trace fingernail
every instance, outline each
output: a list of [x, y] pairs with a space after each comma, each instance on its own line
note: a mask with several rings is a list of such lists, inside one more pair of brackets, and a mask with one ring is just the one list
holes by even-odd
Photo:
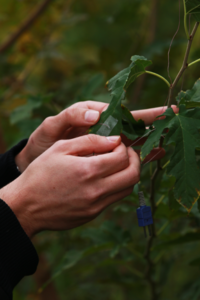
[[117, 142], [119, 140], [119, 136], [110, 136], [106, 138], [108, 139], [108, 140], [113, 142]]
[[85, 120], [88, 122], [93, 122], [97, 121], [97, 120], [99, 117], [99, 112], [94, 110], [88, 110], [85, 114]]

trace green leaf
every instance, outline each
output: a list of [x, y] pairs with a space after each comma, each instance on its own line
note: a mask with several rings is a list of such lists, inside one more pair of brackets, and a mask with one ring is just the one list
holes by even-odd
[[180, 92], [176, 98], [176, 99], [179, 104], [180, 105], [184, 104], [186, 107], [187, 108], [200, 107], [200, 79], [198, 79], [195, 84], [191, 90], [187, 90], [186, 92], [182, 91]]
[[136, 121], [133, 117], [130, 111], [123, 105], [121, 105], [122, 109], [122, 132], [127, 138], [131, 140], [135, 140], [138, 136], [142, 136], [144, 135], [146, 130], [144, 121], [140, 120]]
[[179, 236], [179, 237], [172, 240], [165, 242], [160, 243], [162, 244], [157, 245], [152, 249], [154, 250], [162, 250], [172, 246], [179, 245], [183, 245], [189, 243], [195, 242], [199, 242], [200, 238], [200, 233], [198, 232], [189, 232], [184, 235]]
[[149, 136], [147, 140], [144, 144], [141, 149], [141, 160], [143, 161], [145, 158], [157, 144], [164, 130], [164, 129], [168, 128], [169, 125], [171, 120], [175, 117], [175, 115], [172, 109], [170, 108], [166, 110], [166, 112], [161, 116], [165, 116], [165, 119], [160, 120], [156, 120], [153, 124], [153, 125], [155, 128], [155, 129]]
[[168, 194], [169, 204], [169, 208], [171, 211], [175, 211], [179, 210], [180, 206], [176, 199], [175, 199], [173, 191], [170, 189]]
[[183, 300], [189, 300], [187, 299], [194, 300], [199, 300], [200, 298], [200, 284], [199, 286], [200, 279], [198, 276], [197, 279], [195, 281], [193, 280], [184, 286], [184, 287], [181, 293], [178, 297], [178, 299]]
[[26, 120], [31, 118], [33, 110], [38, 108], [42, 106], [43, 104], [48, 102], [51, 100], [52, 96], [53, 95], [49, 95], [45, 96], [29, 96], [27, 100], [27, 104], [24, 105], [16, 108], [11, 114], [10, 116], [10, 120], [11, 124], [15, 124], [23, 120]]
[[[111, 93], [111, 101], [106, 111], [102, 113], [99, 122], [95, 125], [90, 128], [89, 133], [97, 134], [103, 136], [120, 135], [122, 131], [123, 110], [121, 106], [121, 102], [125, 99], [126, 91], [130, 84], [135, 81], [135, 79], [144, 73], [147, 66], [151, 65], [151, 61], [148, 61], [145, 57], [139, 56], [133, 56], [131, 59], [132, 62], [129, 67], [123, 70], [107, 82], [108, 89]], [[125, 134], [127, 132], [124, 130]]]
[[174, 195], [178, 202], [189, 211], [190, 211], [192, 207], [199, 197], [200, 185], [200, 170], [197, 165], [195, 153], [195, 149], [200, 146], [200, 135], [198, 129], [200, 129], [200, 109], [196, 108], [192, 110], [186, 110], [185, 105], [180, 106], [179, 114], [176, 115], [170, 107], [162, 116], [166, 116], [165, 119], [154, 122], [155, 130], [149, 137], [142, 148], [141, 153], [142, 160], [148, 155], [153, 148], [156, 142], [159, 140], [162, 133], [165, 128], [170, 129], [166, 135], [166, 145], [175, 144], [175, 149], [170, 159], [170, 162], [167, 167], [167, 174], [176, 178], [174, 190]]
[[190, 14], [194, 17], [197, 22], [200, 22], [200, 5], [199, 0], [185, 0], [186, 8], [186, 14]]
[[95, 74], [81, 90], [76, 99], [75, 98], [75, 102], [82, 101], [84, 100], [93, 98], [93, 96], [95, 92], [103, 83], [105, 79], [104, 80], [104, 75], [100, 73], [96, 74]]
[[116, 246], [117, 245], [123, 245], [131, 241], [131, 237], [129, 232], [114, 224], [114, 223], [110, 221], [106, 221], [99, 227], [101, 228], [89, 228], [85, 230], [82, 234], [82, 237], [86, 237], [93, 241], [93, 242], [96, 246], [105, 244], [110, 243], [111, 243]]

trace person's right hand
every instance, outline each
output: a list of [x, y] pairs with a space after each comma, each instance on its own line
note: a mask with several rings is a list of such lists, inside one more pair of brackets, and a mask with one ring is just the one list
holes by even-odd
[[[134, 185], [139, 181], [140, 175], [140, 161], [138, 155], [130, 148], [126, 148], [121, 142], [121, 137], [112, 137], [108, 138], [95, 135], [88, 135], [70, 140], [62, 140], [56, 143], [35, 160], [34, 160], [20, 177], [0, 190], [0, 198], [4, 200], [11, 208], [29, 237], [43, 230], [63, 230], [73, 228], [85, 223], [93, 219], [104, 209], [111, 204], [131, 194]], [[87, 157], [94, 153], [98, 155]]]

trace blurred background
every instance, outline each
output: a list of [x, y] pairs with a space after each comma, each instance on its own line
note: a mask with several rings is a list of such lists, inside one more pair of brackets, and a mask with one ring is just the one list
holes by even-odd
[[[143, 55], [154, 62], [149, 70], [156, 72], [167, 78], [167, 58], [170, 42], [177, 29], [179, 21], [179, 1], [169, 0], [92, 0], [47, 0], [43, 1], [29, 0], [0, 0], [0, 153], [4, 151], [22, 139], [28, 137], [31, 133], [47, 116], [57, 114], [63, 109], [78, 101], [91, 100], [109, 102], [110, 98], [104, 83], [122, 69], [128, 66], [132, 55]], [[196, 300], [200, 299], [200, 220], [197, 205], [189, 215], [174, 200], [171, 191], [173, 180], [162, 173], [156, 183], [156, 192], [157, 210], [155, 215], [157, 238], [149, 251], [141, 228], [137, 226], [136, 209], [138, 205], [137, 185], [131, 196], [110, 207], [94, 221], [77, 229], [63, 232], [43, 232], [33, 239], [40, 258], [40, 263], [36, 274], [23, 280], [14, 291], [14, 300], [66, 300], [142, 300], [146, 299], [159, 300], [187, 299]], [[127, 94], [126, 105], [133, 110], [165, 105], [168, 91], [166, 84], [155, 77], [143, 75], [132, 85]], [[183, 27], [183, 9], [181, 5], [181, 28], [173, 43], [170, 55], [170, 74], [173, 80], [182, 64], [187, 41]], [[199, 64], [190, 68], [177, 88], [176, 92], [190, 88], [199, 77]], [[141, 185], [148, 203], [150, 188], [150, 178], [155, 167], [155, 163], [150, 163], [142, 169]], [[191, 61], [200, 57], [200, 29], [195, 39], [190, 58]], [[145, 255], [147, 251], [151, 258], [151, 268]]]

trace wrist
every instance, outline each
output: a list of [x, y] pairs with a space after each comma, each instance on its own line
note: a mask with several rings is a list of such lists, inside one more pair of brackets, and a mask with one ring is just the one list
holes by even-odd
[[16, 165], [21, 173], [23, 173], [31, 162], [27, 154], [27, 146], [25, 146], [20, 153], [15, 156], [15, 161]]
[[26, 233], [29, 238], [32, 238], [35, 233], [34, 227], [34, 223], [32, 219], [31, 206], [31, 202], [29, 194], [26, 190], [26, 188], [20, 187], [20, 185], [19, 178], [1, 189], [0, 190], [0, 199], [2, 199], [11, 209], [17, 218], [23, 229]]

